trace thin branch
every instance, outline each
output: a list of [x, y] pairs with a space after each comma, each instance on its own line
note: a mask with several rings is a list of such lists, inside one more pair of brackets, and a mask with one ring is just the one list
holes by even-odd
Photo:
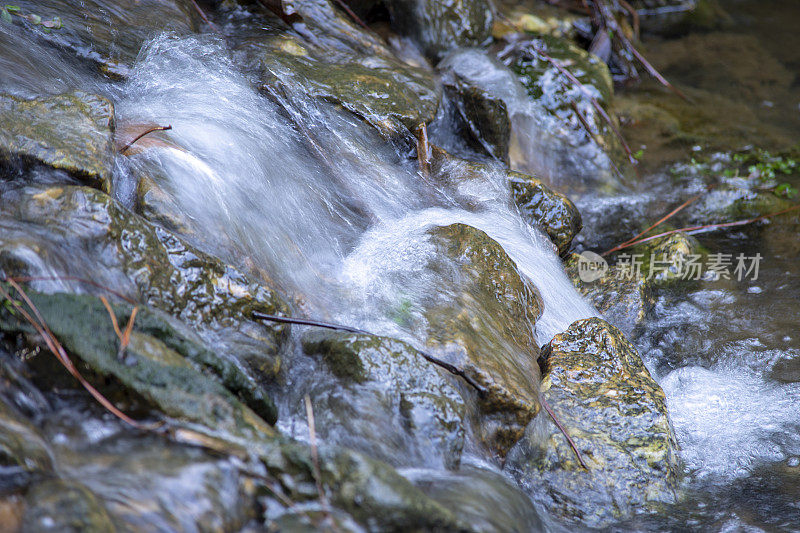
[[210, 21], [204, 12], [196, 1], [197, 0], [190, 0], [193, 6], [205, 23], [206, 22], [214, 31], [218, 31], [217, 27], [214, 23]]
[[319, 498], [325, 512], [329, 519], [331, 519], [330, 510], [330, 506], [322, 484], [322, 477], [319, 462], [314, 414], [310, 396], [306, 393], [304, 400], [309, 432], [311, 453], [314, 471], [314, 475]]
[[342, 0], [336, 0], [336, 3], [347, 13], [349, 17], [366, 30], [371, 31], [369, 27], [361, 18], [357, 16], [347, 4]]
[[619, 38], [623, 45], [645, 68], [657, 81], [686, 101], [691, 101], [688, 97], [663, 77], [647, 60], [636, 48], [626, 36], [619, 26], [604, 0], [593, 0], [593, 4], [597, 9], [606, 26], [613, 30], [615, 35]]
[[83, 377], [69, 358], [62, 346], [49, 329], [38, 309], [19, 285], [13, 279], [7, 279], [8, 283], [13, 287], [31, 310], [36, 318], [32, 317], [0, 284], [0, 295], [7, 299], [18, 312], [22, 315], [25, 320], [31, 324], [44, 341], [47, 347], [56, 358], [81, 385], [104, 407], [118, 418], [137, 429], [148, 430], [154, 429], [162, 425], [161, 423], [147, 425], [136, 421], [125, 414], [115, 406]]
[[582, 457], [575, 443], [558, 419], [550, 406], [541, 394], [539, 398], [540, 403], [557, 427], [565, 437], [576, 456], [580, 464], [584, 469], [589, 470]]
[[424, 177], [428, 177], [430, 174], [430, 148], [426, 124], [422, 122], [417, 129], [417, 155], [420, 172]]
[[701, 197], [701, 195], [697, 195], [690, 198], [646, 229], [630, 239], [621, 244], [602, 253], [601, 256], [606, 256], [614, 252], [627, 246], [643, 236], [656, 227], [665, 222], [689, 205]]
[[620, 245], [618, 249], [626, 248], [662, 237], [681, 232], [688, 234], [693, 234], [722, 228], [740, 226], [749, 224], [783, 214], [800, 209], [800, 204], [777, 212], [770, 213], [753, 218], [726, 223], [721, 223], [681, 228], [665, 232], [632, 242], [624, 246]]
[[126, 152], [130, 147], [142, 138], [147, 135], [154, 132], [159, 131], [165, 131], [173, 129], [172, 128], [171, 124], [166, 126], [155, 126], [148, 129], [136, 137], [131, 141], [118, 151], [122, 153]]
[[[376, 335], [367, 331], [349, 326], [329, 323], [308, 319], [296, 318], [266, 314], [256, 311], [251, 314], [255, 318], [275, 322], [311, 326], [365, 335], [376, 336]], [[417, 349], [418, 353], [425, 359], [431, 363], [442, 368], [451, 373], [462, 378], [483, 397], [489, 394], [487, 390], [464, 372], [463, 370], [424, 351]]]
[[637, 165], [638, 163], [629, 146], [609, 115], [605, 111], [602, 106], [586, 87], [568, 70], [543, 50], [531, 42], [531, 46], [534, 51], [557, 69], [561, 74], [565, 76], [586, 96], [603, 119], [609, 126], [614, 134], [620, 142], [632, 165]]

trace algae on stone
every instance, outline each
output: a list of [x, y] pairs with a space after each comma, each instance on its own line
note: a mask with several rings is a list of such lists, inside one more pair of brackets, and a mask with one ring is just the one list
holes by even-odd
[[107, 192], [111, 191], [111, 177], [114, 161], [113, 137], [114, 131], [114, 107], [110, 101], [101, 96], [77, 92], [28, 100], [0, 93], [0, 164], [29, 163], [39, 163], [63, 170]]
[[542, 393], [574, 441], [588, 468], [584, 471], [562, 433], [542, 413], [527, 427], [524, 438], [508, 453], [505, 469], [529, 490], [532, 497], [556, 516], [568, 521], [601, 528], [641, 512], [651, 511], [675, 501], [681, 469], [676, 438], [668, 416], [665, 395], [646, 368], [636, 350], [619, 330], [598, 318], [578, 320], [565, 332], [556, 336], [544, 350], [544, 370]]

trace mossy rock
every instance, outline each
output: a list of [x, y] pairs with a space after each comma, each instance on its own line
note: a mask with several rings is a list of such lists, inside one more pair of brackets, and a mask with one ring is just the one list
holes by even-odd
[[[215, 258], [197, 250], [176, 236], [130, 212], [102, 192], [85, 187], [65, 186], [32, 186], [8, 191], [1, 197], [0, 218], [7, 222], [0, 240], [0, 266], [7, 275], [39, 275], [86, 276], [86, 261], [94, 273], [92, 281], [115, 290], [176, 318], [190, 326], [207, 342], [236, 360], [261, 380], [275, 376], [280, 368], [279, 349], [287, 336], [288, 326], [275, 324], [265, 325], [252, 320], [251, 313], [257, 310], [269, 314], [286, 313], [288, 308], [281, 297], [270, 288], [251, 281], [239, 272]], [[95, 286], [72, 282], [90, 292], [105, 293]]]
[[[559, 183], [565, 179], [575, 191], [596, 190], [616, 191], [622, 187], [616, 167], [624, 171], [626, 159], [622, 146], [613, 129], [595, 107], [592, 98], [602, 107], [615, 126], [619, 123], [613, 111], [613, 84], [607, 65], [600, 59], [566, 40], [548, 36], [518, 43], [511, 54], [503, 60], [515, 74], [535, 104], [536, 121], [527, 121], [524, 127], [534, 131], [516, 133], [524, 141], [524, 136], [532, 137], [518, 147], [512, 146], [511, 158], [512, 167], [518, 170], [535, 173], [548, 179], [550, 183]], [[574, 84], [555, 66], [537, 51], [542, 51], [574, 76], [582, 87]], [[531, 160], [532, 155], [525, 152], [524, 146], [531, 142], [535, 145], [545, 143], [536, 150], [541, 161]], [[549, 176], [556, 169], [564, 176]]]
[[657, 285], [662, 285], [682, 279], [693, 280], [698, 279], [698, 274], [704, 250], [696, 238], [682, 232], [678, 232], [635, 246], [631, 250], [629, 255], [640, 254], [642, 259], [641, 274], [643, 278], [650, 280]]
[[493, 14], [490, 4], [484, 0], [453, 0], [444, 2], [439, 0], [385, 0], [384, 2], [389, 11], [393, 26], [398, 32], [414, 39], [425, 54], [433, 61], [439, 60], [446, 52], [459, 47], [479, 46], [489, 39], [493, 23]]
[[267, 37], [254, 37], [239, 44], [239, 50], [244, 53], [251, 68], [259, 73], [261, 90], [271, 95], [276, 90], [279, 94], [291, 88], [303, 95], [307, 95], [337, 104], [361, 117], [389, 136], [406, 136], [421, 124], [431, 122], [435, 116], [441, 95], [430, 73], [403, 63], [388, 54], [362, 54], [347, 50], [335, 51], [310, 45], [289, 35]]
[[114, 105], [104, 97], [83, 93], [71, 93], [28, 100], [0, 94], [0, 165], [15, 166], [18, 162], [24, 165], [41, 164], [63, 170], [88, 183], [107, 192], [111, 191], [111, 178], [114, 161], [113, 137], [114, 133]]
[[535, 322], [542, 312], [541, 296], [531, 282], [521, 274], [500, 245], [481, 231], [462, 223], [430, 230], [431, 241], [436, 250], [435, 259], [427, 266], [450, 282], [439, 287], [426, 311], [429, 345], [441, 353], [487, 392], [479, 399], [481, 437], [492, 450], [502, 456], [521, 435], [524, 427], [538, 410], [539, 367], [536, 363], [540, 351], [534, 336]]
[[564, 195], [548, 187], [540, 180], [534, 177], [515, 172], [508, 172], [508, 180], [514, 202], [525, 219], [541, 227], [555, 245], [560, 255], [567, 253], [575, 236], [582, 230], [582, 219], [580, 213], [571, 200]]
[[312, 400], [321, 397], [329, 403], [334, 396], [344, 404], [317, 414], [317, 428], [322, 436], [333, 428], [336, 435], [346, 429], [347, 446], [357, 449], [359, 441], [363, 443], [373, 440], [376, 428], [390, 428], [398, 434], [382, 434], [381, 442], [361, 451], [390, 463], [396, 463], [398, 454], [391, 443], [404, 442], [403, 449], [412, 448], [418, 455], [415, 465], [426, 464], [456, 468], [459, 463], [464, 441], [466, 406], [452, 380], [457, 379], [429, 362], [412, 346], [395, 339], [347, 333], [330, 333], [316, 332], [305, 335], [302, 346], [307, 354], [320, 356], [334, 375], [341, 379], [334, 386], [348, 391], [330, 396], [327, 387], [315, 386], [311, 396]]
[[61, 21], [61, 27], [52, 30], [33, 24], [21, 16], [12, 16], [13, 21], [38, 38], [78, 57], [95, 63], [102, 72], [115, 78], [127, 76], [136, 59], [143, 44], [159, 33], [169, 31], [182, 35], [192, 33], [198, 30], [199, 17], [189, 0], [115, 0], [112, 4], [99, 0], [84, 0], [79, 7], [59, 0], [19, 0], [13, 4], [20, 7], [20, 14], [40, 16], [44, 20], [52, 20], [58, 17]]
[[681, 469], [676, 439], [668, 415], [664, 393], [649, 373], [635, 349], [619, 330], [597, 317], [574, 322], [567, 331], [556, 336], [544, 350], [545, 372], [542, 383], [542, 393], [570, 435], [588, 468], [584, 471], [562, 433], [541, 413], [526, 429], [525, 436], [508, 454], [504, 469], [530, 490], [531, 496], [552, 514], [566, 521], [601, 528], [641, 512], [654, 512], [675, 501]]
[[[111, 376], [126, 388], [168, 416], [187, 422], [199, 424], [217, 431], [245, 438], [255, 435], [274, 435], [274, 430], [240, 401], [221, 383], [222, 379], [208, 376], [205, 372], [217, 370], [214, 366], [228, 373], [228, 381], [242, 379], [232, 365], [212, 360], [197, 347], [190, 353], [199, 359], [197, 365], [170, 347], [163, 341], [145, 332], [134, 324], [129, 343], [124, 353], [120, 353], [121, 345], [108, 312], [100, 300], [92, 296], [61, 293], [52, 295], [41, 294], [30, 290], [26, 293], [53, 334], [70, 354], [80, 359], [99, 376]], [[0, 329], [11, 334], [24, 333], [33, 336], [34, 328], [5, 305], [0, 322]], [[263, 394], [259, 399], [262, 412], [273, 422], [277, 415], [274, 406]], [[115, 311], [117, 322], [126, 325], [131, 313], [130, 305], [117, 305]], [[154, 318], [144, 309], [142, 318], [146, 324], [152, 324]], [[188, 344], [185, 339], [176, 339], [171, 343], [176, 346]]]

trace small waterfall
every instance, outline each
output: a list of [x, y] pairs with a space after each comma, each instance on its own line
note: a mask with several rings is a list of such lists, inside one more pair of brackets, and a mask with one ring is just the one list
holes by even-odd
[[123, 91], [117, 109], [121, 122], [171, 124], [168, 138], [176, 147], [153, 148], [131, 158], [136, 171], [154, 176], [197, 229], [188, 235], [196, 244], [240, 265], [243, 259], [268, 271], [283, 288], [305, 302], [305, 312], [371, 328], [378, 332], [423, 341], [418, 331], [402, 331], [391, 319], [392, 310], [406, 300], [412, 307], [439, 282], [431, 272], [419, 272], [431, 252], [425, 232], [428, 228], [460, 222], [479, 228], [495, 239], [538, 288], [544, 300], [544, 314], [537, 326], [538, 342], [545, 343], [575, 320], [596, 314], [574, 290], [545, 236], [526, 224], [508, 204], [508, 193], [497, 172], [488, 171], [482, 182], [463, 192], [477, 196], [481, 206], [476, 211], [458, 203], [418, 173], [416, 166], [357, 118], [310, 100], [289, 86], [287, 99], [278, 103], [254, 91], [246, 77], [235, 69], [222, 44], [211, 39], [163, 37], [154, 40], [142, 53], [141, 60]]

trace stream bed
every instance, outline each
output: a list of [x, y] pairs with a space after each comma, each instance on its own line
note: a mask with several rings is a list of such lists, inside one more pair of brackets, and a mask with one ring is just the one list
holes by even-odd
[[[77, 3], [49, 0], [4, 7], [0, 28], [0, 509], [2, 531], [542, 531], [615, 530], [797, 531], [800, 526], [800, 216], [795, 208], [800, 187], [800, 7], [792, 0], [691, 2], [695, 16], [676, 23], [667, 2], [640, 2], [642, 52], [688, 99], [682, 99], [651, 79], [624, 82], [618, 55], [605, 62], [584, 51], [588, 18], [535, 1], [462, 2], [451, 11], [428, 1], [349, 2], [351, 14], [327, 0], [280, 2], [89, 1]], [[602, 279], [587, 279], [579, 269], [587, 251], [600, 254], [628, 240], [689, 199], [689, 203], [650, 234], [695, 227], [604, 255], [610, 267]], [[608, 112], [635, 154], [633, 166], [602, 114]], [[680, 275], [690, 257], [702, 264], [694, 280]], [[625, 263], [643, 258], [640, 277], [624, 276]], [[275, 321], [276, 316], [311, 319], [317, 326]], [[580, 88], [562, 78], [564, 67], [575, 72]], [[669, 267], [659, 272], [653, 254], [662, 252]]]

